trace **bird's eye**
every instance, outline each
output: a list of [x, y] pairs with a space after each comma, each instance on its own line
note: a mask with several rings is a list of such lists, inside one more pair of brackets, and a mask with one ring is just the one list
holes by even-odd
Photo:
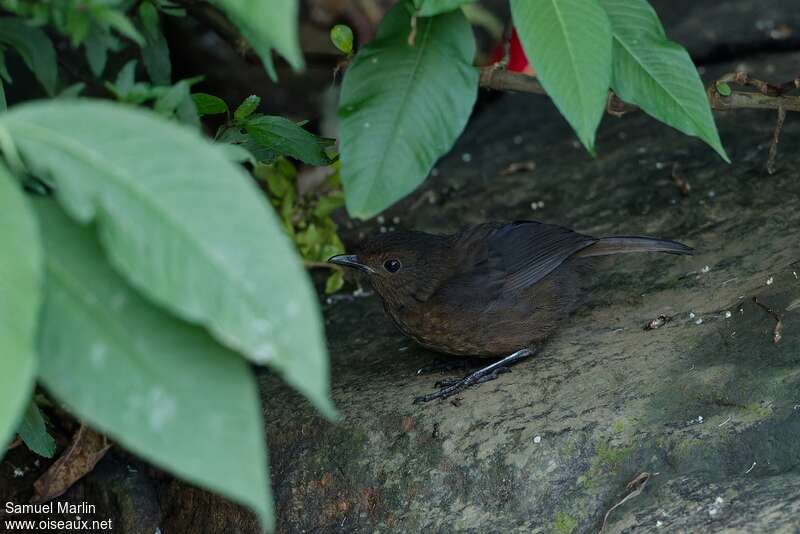
[[392, 273], [396, 273], [402, 267], [401, 262], [397, 259], [389, 259], [384, 262], [384, 267], [388, 272]]

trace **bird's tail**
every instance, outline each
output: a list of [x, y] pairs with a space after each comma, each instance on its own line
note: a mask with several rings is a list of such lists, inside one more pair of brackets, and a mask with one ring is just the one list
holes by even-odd
[[643, 252], [660, 252], [683, 255], [693, 255], [693, 249], [681, 243], [675, 241], [639, 236], [613, 236], [600, 239], [592, 245], [578, 252], [575, 256], [582, 257], [587, 257], [626, 253]]

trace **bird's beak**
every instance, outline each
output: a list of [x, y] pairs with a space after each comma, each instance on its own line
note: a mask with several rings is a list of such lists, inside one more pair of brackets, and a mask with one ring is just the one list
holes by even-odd
[[369, 274], [376, 274], [372, 268], [360, 262], [357, 255], [338, 255], [330, 258], [328, 262], [346, 267], [353, 268]]

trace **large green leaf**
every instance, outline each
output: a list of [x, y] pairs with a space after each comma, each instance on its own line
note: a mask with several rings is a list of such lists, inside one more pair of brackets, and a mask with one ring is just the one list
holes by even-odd
[[207, 326], [218, 340], [248, 356], [254, 362], [270, 365], [329, 416], [334, 412], [329, 400], [328, 362], [316, 295], [294, 250], [274, 214], [247, 174], [220, 149], [194, 132], [145, 110], [101, 101], [75, 100], [26, 104], [0, 115], [0, 127], [6, 128], [34, 172], [51, 176], [57, 186], [58, 198], [71, 216], [83, 222], [97, 220], [103, 243], [114, 266], [145, 295], [187, 320]]
[[611, 31], [607, 15], [596, 0], [511, 0], [512, 15], [521, 43], [542, 85], [561, 113], [571, 125], [586, 148], [593, 153], [595, 133], [604, 112], [611, 78], [612, 46]]
[[298, 0], [211, 0], [221, 8], [239, 29], [261, 59], [270, 76], [275, 80], [275, 73], [271, 55], [272, 48], [276, 50], [296, 69], [301, 69], [304, 65], [298, 34]]
[[40, 29], [27, 25], [23, 19], [14, 17], [2, 17], [0, 21], [0, 43], [6, 44], [16, 49], [26, 64], [31, 70], [49, 95], [53, 96], [56, 90], [57, 76], [56, 54], [49, 37]]
[[378, 31], [376, 39], [359, 51], [344, 77], [339, 108], [342, 172], [348, 210], [351, 215], [364, 218], [374, 215], [415, 189], [424, 179], [438, 158], [450, 149], [466, 124], [477, 96], [478, 74], [472, 64], [476, 46], [471, 28], [461, 10], [418, 20], [412, 46], [408, 42], [410, 28], [410, 5], [401, 3], [388, 12]]
[[35, 338], [41, 297], [41, 254], [38, 229], [18, 183], [14, 179], [4, 165], [0, 164], [0, 243], [2, 247], [2, 259], [0, 263], [0, 458], [4, 453], [8, 439], [16, 431], [18, 423], [29, 402], [36, 372]]
[[688, 135], [696, 136], [708, 143], [725, 161], [729, 160], [720, 140], [703, 84], [689, 55], [682, 46], [668, 40], [656, 13], [646, 0], [600, 0], [610, 19], [613, 36], [613, 65], [611, 86], [621, 99], [637, 105], [650, 115]]
[[201, 329], [179, 320], [146, 301], [120, 278], [107, 262], [92, 227], [82, 227], [68, 219], [53, 200], [41, 199], [34, 203], [44, 232], [46, 287], [39, 343], [42, 364], [38, 375], [48, 391], [65, 404], [69, 410], [137, 454], [183, 478], [206, 487], [253, 508], [269, 526], [272, 518], [261, 408], [256, 383], [246, 362], [214, 341]]

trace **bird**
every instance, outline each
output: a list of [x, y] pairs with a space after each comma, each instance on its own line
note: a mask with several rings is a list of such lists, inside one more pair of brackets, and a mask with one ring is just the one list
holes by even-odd
[[583, 234], [562, 226], [536, 221], [490, 222], [470, 226], [448, 236], [410, 230], [399, 230], [378, 234], [366, 239], [353, 254], [342, 254], [331, 257], [328, 262], [365, 273], [383, 303], [385, 310], [400, 331], [427, 349], [451, 355], [500, 359], [460, 380], [452, 381], [436, 392], [415, 398], [416, 403], [447, 397], [466, 387], [494, 378], [510, 364], [533, 355], [538, 345], [555, 332], [562, 320], [576, 308], [584, 291], [578, 279], [592, 257], [639, 252], [660, 252], [678, 255], [693, 255], [693, 249], [679, 242], [644, 236], [614, 236], [598, 238]]

